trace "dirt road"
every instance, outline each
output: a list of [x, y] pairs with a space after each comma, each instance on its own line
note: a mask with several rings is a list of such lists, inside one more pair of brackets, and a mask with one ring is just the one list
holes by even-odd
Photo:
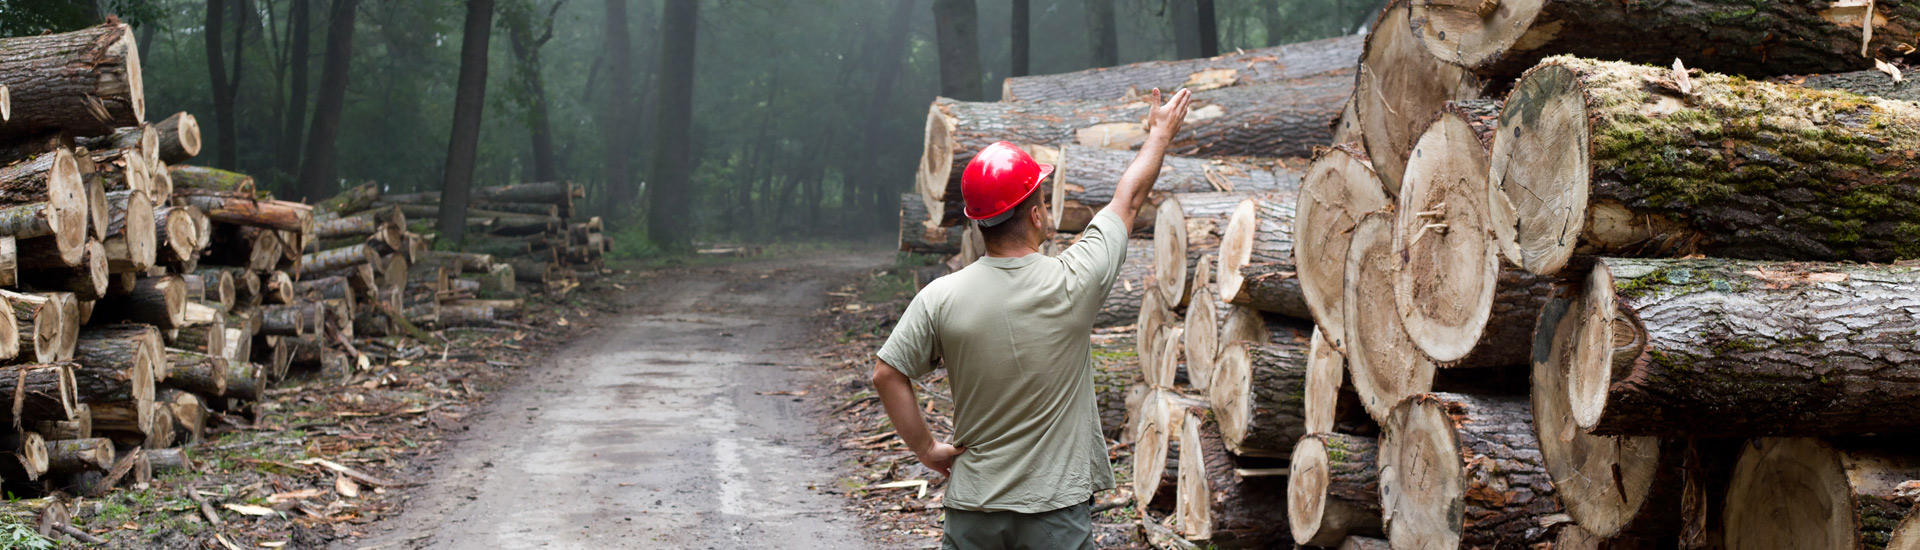
[[598, 331], [572, 344], [518, 387], [506, 389], [451, 447], [426, 486], [415, 489], [404, 514], [376, 528], [377, 534], [335, 548], [415, 548], [501, 550], [529, 548], [783, 548], [856, 549], [872, 547], [861, 535], [859, 520], [843, 511], [839, 499], [808, 488], [832, 482], [832, 466], [805, 397], [764, 394], [799, 389], [809, 380], [809, 314], [822, 305], [825, 289], [892, 261], [891, 252], [876, 251], [670, 270], [654, 273], [633, 285], [618, 319], [604, 320]]

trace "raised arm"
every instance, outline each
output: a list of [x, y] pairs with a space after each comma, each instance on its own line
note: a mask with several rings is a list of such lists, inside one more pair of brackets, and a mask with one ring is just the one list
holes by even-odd
[[1160, 90], [1155, 88], [1148, 99], [1151, 107], [1148, 118], [1148, 137], [1120, 180], [1113, 199], [1104, 209], [1114, 212], [1131, 232], [1135, 215], [1146, 204], [1149, 193], [1159, 174], [1167, 147], [1181, 128], [1191, 100], [1191, 92], [1184, 87], [1163, 103]]

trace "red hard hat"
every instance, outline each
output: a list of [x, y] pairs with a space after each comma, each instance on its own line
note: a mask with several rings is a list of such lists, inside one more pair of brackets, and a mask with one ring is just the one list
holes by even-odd
[[984, 148], [970, 162], [963, 173], [961, 190], [965, 205], [964, 214], [972, 220], [987, 220], [1006, 213], [1025, 200], [1040, 187], [1040, 183], [1053, 172], [1054, 166], [1035, 162], [1026, 152], [1009, 142], [1001, 141]]

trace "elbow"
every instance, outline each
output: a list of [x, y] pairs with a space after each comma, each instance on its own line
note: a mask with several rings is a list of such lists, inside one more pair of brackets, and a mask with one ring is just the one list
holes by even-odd
[[887, 364], [877, 361], [869, 381], [873, 387], [879, 388], [892, 384], [896, 384], [900, 382], [904, 379], [905, 375]]

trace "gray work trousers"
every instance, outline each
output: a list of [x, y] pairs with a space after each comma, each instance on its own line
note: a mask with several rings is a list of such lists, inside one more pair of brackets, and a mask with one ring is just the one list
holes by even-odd
[[1015, 512], [980, 512], [946, 508], [942, 550], [1095, 550], [1092, 528], [1091, 502], [1083, 503], [1051, 511], [1031, 514]]

